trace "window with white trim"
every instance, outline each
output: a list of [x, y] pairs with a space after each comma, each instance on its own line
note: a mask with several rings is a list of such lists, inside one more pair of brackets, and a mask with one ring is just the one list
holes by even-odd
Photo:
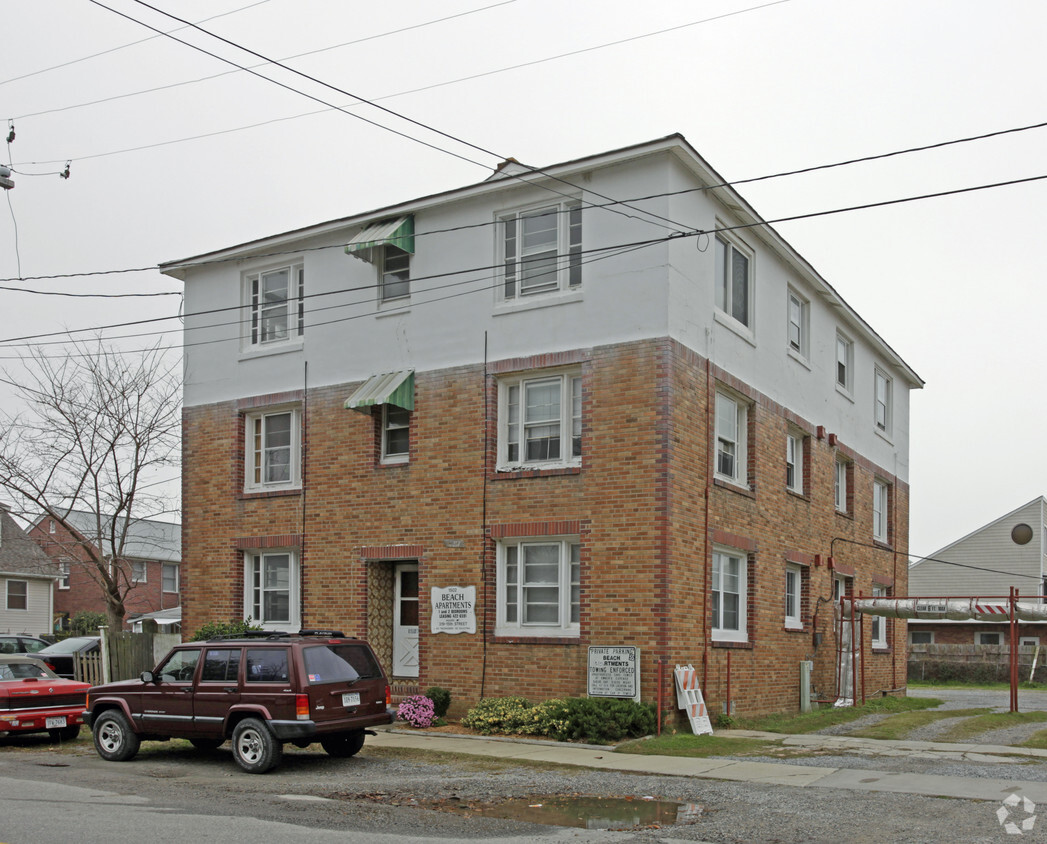
[[874, 422], [876, 430], [888, 435], [892, 433], [892, 418], [893, 412], [892, 401], [893, 383], [891, 378], [877, 367], [874, 376]]
[[1002, 635], [998, 632], [976, 632], [975, 637], [975, 643], [979, 645], [998, 646], [1002, 644]]
[[934, 644], [934, 631], [919, 631], [910, 629], [908, 632], [909, 645]]
[[244, 553], [245, 577], [244, 616], [266, 629], [296, 630], [301, 626], [298, 603], [299, 573], [297, 553], [287, 550]]
[[788, 292], [787, 317], [787, 337], [788, 349], [804, 358], [808, 358], [809, 342], [809, 301], [791, 288]]
[[739, 485], [747, 485], [747, 462], [748, 406], [740, 400], [721, 392], [717, 392], [715, 400], [715, 423], [716, 455], [715, 476]]
[[406, 299], [410, 297], [410, 253], [390, 244], [386, 244], [383, 248], [379, 266], [379, 300], [384, 303], [395, 300]]
[[145, 561], [134, 560], [130, 562], [131, 574], [131, 583], [143, 583], [147, 582], [147, 565]]
[[500, 250], [503, 272], [502, 299], [508, 300], [581, 288], [582, 277], [582, 213], [580, 200], [569, 200], [558, 203], [504, 214], [498, 217], [501, 243]]
[[786, 440], [786, 485], [789, 490], [803, 496], [805, 490], [804, 465], [804, 436], [798, 431], [792, 430], [787, 433]]
[[785, 575], [785, 627], [792, 629], [802, 629], [802, 611], [803, 571], [799, 565], [787, 564]]
[[577, 636], [579, 632], [580, 592], [580, 545], [576, 536], [544, 539], [505, 540], [498, 544], [498, 594], [497, 635], [558, 636]]
[[59, 570], [58, 589], [63, 590], [68, 590], [70, 587], [70, 577], [71, 563], [67, 561], [59, 562]]
[[835, 381], [837, 386], [848, 393], [853, 392], [853, 366], [854, 344], [850, 339], [838, 331], [836, 337], [836, 356]]
[[12, 580], [10, 579], [6, 581], [6, 608], [9, 610], [28, 610], [28, 581], [22, 580]]
[[245, 306], [248, 312], [246, 344], [249, 348], [259, 348], [298, 339], [304, 335], [304, 266], [296, 264], [268, 269], [245, 275]]
[[498, 468], [579, 466], [581, 462], [582, 404], [582, 377], [578, 370], [554, 374], [536, 374], [499, 380], [499, 437]]
[[177, 564], [165, 563], [162, 566], [162, 591], [176, 593], [179, 591], [179, 567]]
[[837, 458], [834, 467], [834, 498], [835, 510], [840, 513], [848, 514], [848, 500], [850, 465], [847, 461]]
[[713, 551], [711, 588], [712, 610], [712, 639], [722, 641], [747, 641], [747, 599], [748, 561], [745, 552], [724, 548], [718, 548]]
[[[871, 647], [878, 649], [886, 649], [888, 646], [887, 635], [887, 621], [886, 617], [875, 615], [871, 615]], [[872, 590], [872, 598], [882, 598], [888, 596], [888, 590], [886, 586], [878, 585], [873, 585]]]
[[889, 485], [879, 480], [873, 480], [873, 506], [872, 510], [873, 520], [873, 535], [875, 540], [886, 543], [889, 541]]
[[728, 239], [723, 235], [716, 235], [715, 240], [715, 304], [720, 311], [747, 327], [751, 328], [752, 304], [752, 266], [751, 253], [737, 242]]
[[300, 426], [301, 416], [299, 408], [284, 408], [249, 413], [245, 415], [245, 491], [252, 492], [273, 491], [300, 487], [300, 449], [301, 437]]
[[390, 404], [383, 404], [381, 415], [382, 434], [381, 439], [381, 459], [383, 463], [401, 463], [409, 461], [410, 429], [410, 411]]

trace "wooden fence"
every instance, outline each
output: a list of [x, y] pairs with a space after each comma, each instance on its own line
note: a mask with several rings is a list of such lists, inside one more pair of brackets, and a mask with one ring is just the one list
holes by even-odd
[[179, 634], [134, 633], [124, 632], [113, 633], [103, 630], [104, 651], [108, 656], [108, 678], [104, 669], [102, 653], [79, 656], [74, 662], [75, 679], [97, 685], [102, 683], [136, 678], [144, 671], [153, 669], [159, 661], [181, 638]]
[[[915, 644], [909, 646], [908, 661], [908, 676], [910, 680], [964, 681], [990, 682], [1008, 682], [1010, 678], [1010, 648], [1008, 644], [994, 645], [954, 644]], [[1047, 649], [1030, 645], [1018, 647], [1019, 663], [1019, 680], [1023, 682], [1031, 680], [1035, 660], [1035, 681], [1047, 683]]]

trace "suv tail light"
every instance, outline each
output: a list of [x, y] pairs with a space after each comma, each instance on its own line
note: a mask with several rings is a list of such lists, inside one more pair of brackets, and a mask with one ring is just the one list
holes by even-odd
[[310, 715], [309, 708], [309, 698], [307, 694], [296, 694], [295, 698], [296, 706], [296, 718], [299, 720], [309, 720]]

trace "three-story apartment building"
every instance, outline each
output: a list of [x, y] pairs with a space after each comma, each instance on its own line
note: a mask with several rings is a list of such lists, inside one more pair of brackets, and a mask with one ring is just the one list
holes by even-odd
[[[370, 640], [403, 694], [435, 684], [451, 689], [456, 705], [514, 692], [534, 699], [587, 693], [587, 646], [637, 646], [642, 699], [670, 701], [673, 665], [694, 664], [714, 714], [731, 702], [738, 713], [797, 708], [800, 661], [814, 659], [816, 693], [831, 698], [835, 682], [834, 593], [904, 594], [907, 553], [909, 393], [923, 384], [903, 359], [678, 135], [534, 171], [511, 160], [481, 183], [163, 265], [164, 272], [184, 281], [186, 295], [182, 599], [187, 632], [209, 621], [248, 617], [272, 629], [335, 628]], [[867, 620], [865, 676], [876, 690], [905, 685], [904, 625]]]

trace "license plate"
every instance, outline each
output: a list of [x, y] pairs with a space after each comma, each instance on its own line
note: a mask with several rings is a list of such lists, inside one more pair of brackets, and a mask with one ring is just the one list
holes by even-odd
[[48, 729], [63, 728], [67, 726], [67, 721], [66, 717], [50, 717], [45, 719], [45, 728]]
[[352, 707], [360, 705], [360, 693], [342, 693], [342, 703], [343, 707]]

